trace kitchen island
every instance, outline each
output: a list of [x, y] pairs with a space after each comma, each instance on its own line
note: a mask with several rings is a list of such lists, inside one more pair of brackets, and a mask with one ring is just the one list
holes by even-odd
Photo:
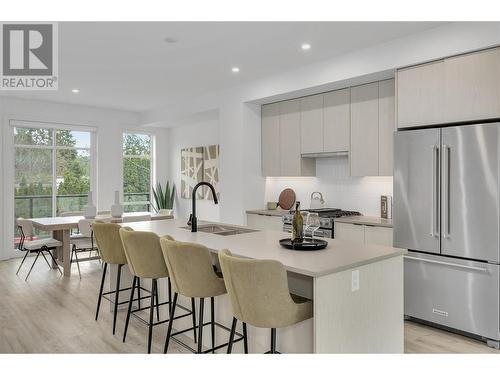
[[[277, 241], [287, 235], [277, 231], [256, 231], [227, 235], [201, 232], [191, 233], [184, 220], [161, 220], [123, 224], [135, 230], [150, 231], [162, 236], [168, 234], [180, 241], [199, 243], [208, 247], [213, 253], [215, 263], [218, 250], [227, 248], [236, 256], [257, 259], [273, 259], [281, 262], [288, 271], [289, 287], [292, 292], [313, 300], [314, 317], [297, 325], [278, 330], [278, 350], [285, 353], [403, 353], [403, 256], [406, 250], [383, 246], [354, 244], [331, 239], [326, 249], [313, 252], [304, 252], [283, 249]], [[269, 349], [269, 331], [249, 326], [249, 352], [262, 353]], [[232, 316], [228, 295], [216, 298], [216, 321], [229, 326]], [[190, 321], [177, 320], [173, 329], [189, 328]], [[217, 343], [227, 341], [228, 333], [220, 329], [217, 335]], [[166, 281], [162, 281], [160, 289], [161, 299], [166, 299]], [[199, 221], [199, 230], [207, 223]], [[235, 345], [234, 352], [240, 351], [240, 345]], [[188, 306], [189, 300], [180, 301]], [[210, 340], [209, 333], [203, 339]]]

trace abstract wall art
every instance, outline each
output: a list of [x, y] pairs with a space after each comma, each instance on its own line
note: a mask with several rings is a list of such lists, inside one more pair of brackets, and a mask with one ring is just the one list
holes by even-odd
[[[203, 181], [208, 182], [213, 185], [217, 194], [217, 198], [220, 199], [219, 186], [219, 145], [210, 145], [208, 146], [204, 146], [203, 157], [204, 161], [203, 170]], [[204, 199], [213, 200], [213, 198], [209, 188], [204, 186]]]
[[[216, 191], [218, 199], [220, 198], [219, 187], [219, 145], [211, 145], [207, 146], [193, 147], [181, 149], [181, 197], [187, 199], [191, 199], [194, 186], [199, 182], [204, 181], [208, 182], [213, 185]], [[208, 188], [204, 186], [198, 189], [196, 199], [204, 199], [213, 200], [212, 196]]]
[[[193, 147], [189, 148], [181, 149], [181, 198], [191, 199], [194, 186], [203, 179], [203, 147]], [[203, 199], [203, 193], [202, 189], [198, 189], [196, 199]]]

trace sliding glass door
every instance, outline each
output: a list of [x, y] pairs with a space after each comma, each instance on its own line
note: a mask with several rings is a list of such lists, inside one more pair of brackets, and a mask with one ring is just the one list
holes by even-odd
[[15, 211], [15, 218], [21, 217], [25, 218], [59, 216], [66, 212], [81, 212], [87, 203], [87, 195], [91, 188], [92, 178], [93, 139], [94, 135], [92, 131], [81, 131], [70, 128], [46, 127], [35, 127], [36, 123], [23, 123], [12, 126], [14, 136], [15, 168], [14, 189]]

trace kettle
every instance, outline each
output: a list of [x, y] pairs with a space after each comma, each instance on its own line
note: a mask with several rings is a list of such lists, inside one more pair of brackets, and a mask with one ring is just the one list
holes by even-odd
[[324, 206], [325, 201], [324, 200], [321, 192], [313, 192], [311, 195], [311, 199], [310, 208], [315, 209], [319, 208], [323, 208]]

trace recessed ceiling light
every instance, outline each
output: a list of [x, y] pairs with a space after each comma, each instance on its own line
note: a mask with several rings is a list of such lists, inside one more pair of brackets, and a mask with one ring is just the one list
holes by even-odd
[[301, 45], [301, 49], [304, 50], [309, 50], [311, 47], [312, 46], [308, 43], [304, 43]]
[[75, 93], [75, 94], [80, 92], [80, 90], [75, 88], [75, 89], [70, 90], [73, 92], [71, 93]]
[[165, 39], [164, 37], [164, 42], [172, 44], [175, 43], [179, 42], [178, 41], [176, 38], [170, 37], [166, 37]]
[[233, 68], [231, 69], [233, 73], [238, 73], [240, 71], [239, 67], [233, 66], [235, 67], [231, 67]]

